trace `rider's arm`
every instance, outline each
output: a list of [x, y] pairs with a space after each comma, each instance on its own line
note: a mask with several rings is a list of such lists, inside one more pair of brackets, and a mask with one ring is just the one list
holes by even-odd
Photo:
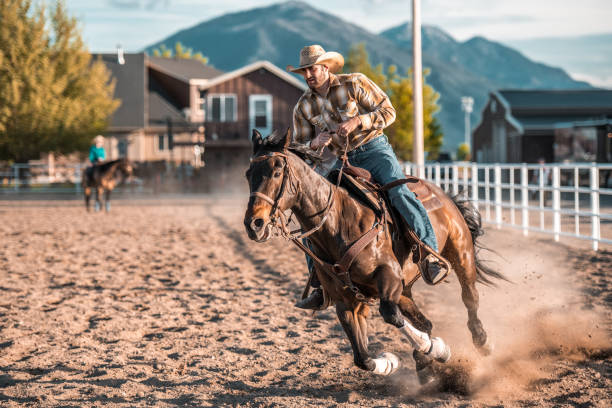
[[293, 142], [303, 144], [308, 144], [315, 136], [315, 131], [314, 127], [306, 118], [303, 113], [301, 109], [301, 105], [298, 103], [295, 107], [293, 113], [293, 130], [292, 134], [293, 138]]
[[90, 162], [94, 163], [96, 160], [97, 162], [96, 157], [95, 146], [92, 146], [90, 149], [89, 154], [89, 158]]
[[372, 81], [363, 74], [358, 74], [354, 90], [355, 98], [359, 104], [367, 113], [358, 116], [361, 122], [361, 130], [383, 129], [392, 124], [396, 118], [396, 113], [387, 95]]
[[105, 150], [104, 148], [100, 148], [99, 150], [98, 148], [98, 160], [100, 161], [104, 161], [106, 157]]

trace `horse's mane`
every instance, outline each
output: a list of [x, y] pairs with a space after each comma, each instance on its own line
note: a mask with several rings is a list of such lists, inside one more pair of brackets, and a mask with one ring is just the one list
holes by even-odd
[[118, 159], [117, 159], [105, 162], [99, 165], [100, 170], [104, 172], [114, 165], [122, 161], [123, 161], [127, 160], [124, 158], [120, 158]]
[[309, 162], [313, 164], [321, 164], [323, 161], [323, 157], [307, 145], [293, 142], [286, 147], [284, 145], [284, 139], [286, 135], [280, 132], [275, 131], [264, 139], [262, 146], [264, 150], [276, 151], [281, 150], [286, 150], [294, 154], [307, 163]]

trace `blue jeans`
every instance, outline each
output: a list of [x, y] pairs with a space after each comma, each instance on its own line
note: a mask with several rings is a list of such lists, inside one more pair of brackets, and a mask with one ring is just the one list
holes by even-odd
[[[382, 135], [367, 143], [347, 153], [349, 163], [355, 166], [363, 168], [369, 171], [376, 182], [383, 185], [406, 177], [401, 167], [386, 136]], [[427, 212], [422, 204], [404, 183], [388, 191], [391, 204], [414, 230], [420, 239], [426, 244], [438, 252], [437, 240]], [[312, 269], [313, 262], [307, 255], [308, 270]], [[339, 159], [333, 167], [340, 169], [341, 163]]]

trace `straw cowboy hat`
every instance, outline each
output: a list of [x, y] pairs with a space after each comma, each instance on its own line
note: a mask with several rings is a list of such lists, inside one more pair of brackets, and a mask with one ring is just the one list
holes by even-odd
[[327, 66], [330, 72], [334, 73], [339, 71], [344, 66], [344, 59], [342, 55], [336, 52], [327, 52], [319, 45], [312, 45], [301, 48], [299, 66], [295, 67], [291, 65], [286, 66], [286, 70], [290, 72], [299, 73], [304, 69], [317, 64]]

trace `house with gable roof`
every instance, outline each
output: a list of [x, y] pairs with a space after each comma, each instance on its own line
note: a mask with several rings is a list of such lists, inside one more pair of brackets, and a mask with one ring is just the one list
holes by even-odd
[[258, 129], [264, 136], [276, 129], [285, 131], [292, 125], [292, 113], [294, 105], [307, 87], [302, 81], [267, 61], [259, 61], [233, 71], [225, 73], [196, 60], [186, 59], [152, 57], [143, 53], [133, 54], [94, 54], [106, 64], [115, 82], [115, 97], [122, 102], [112, 116], [106, 135], [106, 147], [109, 160], [127, 155], [133, 162], [172, 161], [176, 163], [187, 162], [194, 164], [203, 159], [206, 177], [211, 185], [224, 185], [236, 177], [242, 178], [252, 152], [251, 137], [252, 129]]
[[489, 100], [483, 109], [481, 121], [473, 131], [473, 158], [478, 162], [517, 163], [536, 163], [540, 158], [548, 162], [612, 162], [612, 90], [594, 89], [586, 90], [501, 90], [490, 93]]

